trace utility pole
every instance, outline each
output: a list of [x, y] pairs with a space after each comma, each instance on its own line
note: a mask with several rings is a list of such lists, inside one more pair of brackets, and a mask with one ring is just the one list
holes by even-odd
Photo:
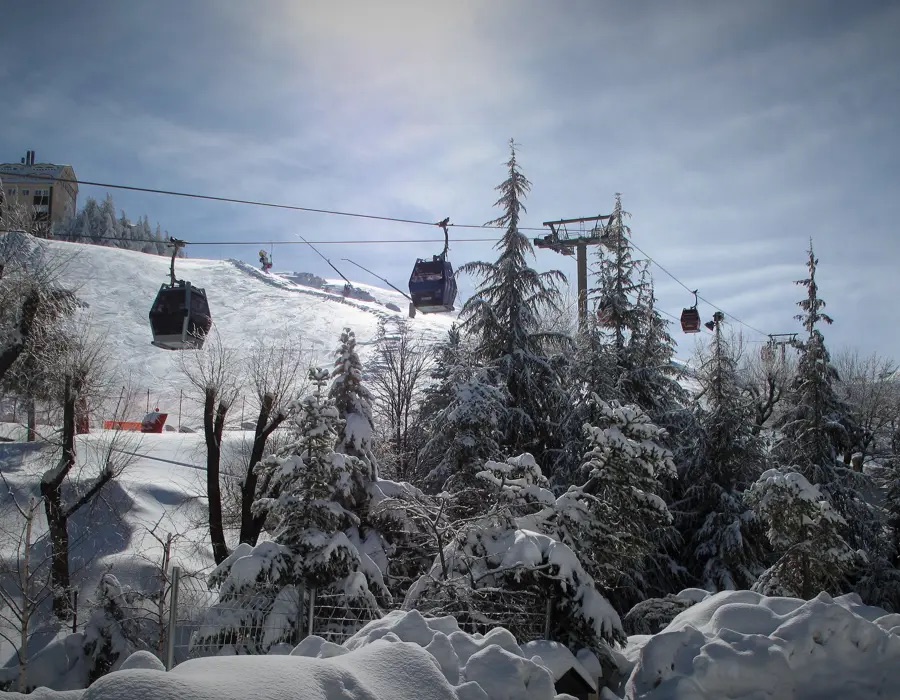
[[[534, 245], [540, 248], [547, 248], [563, 255], [577, 255], [577, 277], [579, 325], [582, 330], [587, 327], [588, 300], [587, 295], [587, 246], [604, 244], [613, 217], [611, 214], [588, 217], [584, 217], [543, 222], [543, 226], [549, 226], [551, 233], [541, 238], [534, 238]], [[578, 224], [578, 231], [570, 232], [567, 227]], [[585, 231], [585, 224], [593, 222], [594, 226]]]

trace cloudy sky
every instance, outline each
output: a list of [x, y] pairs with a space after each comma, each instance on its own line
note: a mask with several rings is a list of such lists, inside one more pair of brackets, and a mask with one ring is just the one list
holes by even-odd
[[[898, 222], [900, 218], [900, 3], [859, 0], [608, 2], [597, 0], [318, 1], [157, 0], [149, 2], [47, 0], [4, 4], [0, 29], [1, 161], [16, 161], [32, 148], [41, 162], [70, 163], [82, 179], [430, 221], [480, 224], [498, 215], [493, 206], [511, 136], [521, 145], [520, 161], [533, 186], [524, 225], [538, 227], [546, 220], [608, 213], [620, 191], [637, 245], [683, 283], [756, 330], [732, 323], [750, 339], [801, 329], [794, 319], [810, 237], [820, 260], [819, 283], [835, 325], [824, 331], [833, 351], [848, 347], [898, 357]], [[402, 243], [322, 245], [334, 262], [350, 257], [403, 287], [415, 260], [441, 251], [440, 231], [436, 228], [114, 191], [115, 203], [133, 218], [144, 215], [186, 241], [275, 241], [275, 268], [334, 276], [324, 262], [296, 240], [394, 240]], [[660, 309], [676, 315], [693, 300], [683, 287], [654, 266]], [[257, 245], [189, 247], [190, 257], [256, 259]], [[451, 242], [452, 262], [495, 258], [491, 242]], [[574, 284], [575, 259], [537, 250], [535, 266], [562, 269]], [[455, 238], [487, 238], [497, 232], [456, 228]], [[688, 354], [697, 339], [677, 332], [681, 354]], [[79, 198], [104, 197], [105, 189], [83, 186]], [[463, 295], [473, 292], [473, 279], [462, 279]], [[701, 303], [704, 321], [714, 309]]]

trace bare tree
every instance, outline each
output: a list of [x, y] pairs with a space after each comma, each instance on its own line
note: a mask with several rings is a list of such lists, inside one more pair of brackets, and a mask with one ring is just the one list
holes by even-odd
[[855, 351], [846, 351], [838, 355], [834, 363], [839, 376], [835, 386], [839, 396], [849, 407], [854, 429], [845, 462], [850, 463], [853, 451], [860, 454], [859, 468], [868, 456], [893, 456], [893, 449], [891, 443], [900, 415], [900, 382], [896, 377], [898, 366], [894, 360], [874, 354], [864, 358]]
[[52, 552], [51, 563], [51, 577], [54, 588], [54, 611], [61, 620], [72, 616], [69, 525], [70, 518], [94, 499], [104, 486], [118, 476], [133, 458], [121, 445], [123, 438], [112, 437], [99, 449], [99, 459], [94, 459], [76, 474], [77, 455], [76, 450], [77, 419], [80, 408], [92, 394], [106, 392], [109, 379], [107, 369], [110, 365], [107, 349], [100, 337], [85, 319], [71, 324], [65, 342], [58, 346], [58, 354], [49, 360], [44, 380], [49, 394], [62, 409], [62, 427], [57, 440], [58, 455], [56, 464], [43, 473], [40, 484]]
[[265, 522], [265, 516], [261, 514], [254, 515], [252, 509], [253, 502], [262, 494], [268, 493], [271, 471], [262, 483], [255, 468], [264, 455], [267, 442], [274, 431], [289, 417], [291, 403], [306, 389], [308, 372], [303, 360], [305, 354], [299, 337], [289, 337], [279, 344], [269, 346], [258, 340], [248, 356], [249, 379], [258, 411], [250, 453], [246, 460], [241, 489], [239, 542], [256, 545]]
[[214, 332], [208, 335], [202, 350], [182, 353], [180, 358], [182, 370], [190, 382], [200, 394], [203, 407], [204, 434], [207, 453], [206, 484], [209, 512], [209, 527], [214, 559], [217, 564], [221, 563], [229, 554], [224, 531], [221, 478], [222, 437], [228, 412], [233, 406], [239, 394], [240, 385], [236, 372], [238, 361], [237, 352], [224, 346], [218, 333]]
[[42, 245], [25, 231], [9, 231], [0, 234], [0, 382], [4, 382], [15, 363], [25, 356], [31, 355], [35, 363], [39, 363], [44, 353], [44, 343], [51, 339], [58, 323], [75, 311], [77, 304], [73, 291], [59, 287], [59, 275], [69, 261], [65, 256], [55, 262], [48, 258]]
[[759, 434], [775, 413], [779, 404], [786, 395], [796, 374], [796, 360], [792, 349], [784, 347], [770, 354], [742, 353], [743, 361], [740, 371], [744, 389], [752, 401], [754, 417], [753, 422], [753, 433]]
[[377, 340], [376, 353], [369, 379], [369, 384], [376, 401], [377, 413], [384, 423], [390, 448], [389, 455], [393, 460], [391, 475], [399, 480], [410, 480], [416, 471], [418, 454], [422, 441], [422, 432], [416, 430], [418, 411], [432, 363], [432, 350], [420, 339], [413, 334], [408, 322], [400, 320], [393, 329], [382, 326]]
[[[34, 623], [39, 609], [51, 594], [51, 590], [47, 557], [35, 547], [35, 519], [41, 506], [41, 501], [32, 496], [26, 505], [20, 503], [5, 477], [0, 473], [12, 507], [6, 514], [13, 514], [13, 523], [8, 523], [8, 516], [0, 529], [0, 542], [8, 557], [0, 561], [0, 635], [15, 649], [18, 662], [18, 691], [24, 693], [28, 691], [27, 679], [29, 641], [35, 633]], [[9, 635], [9, 631], [18, 632], [18, 639]]]

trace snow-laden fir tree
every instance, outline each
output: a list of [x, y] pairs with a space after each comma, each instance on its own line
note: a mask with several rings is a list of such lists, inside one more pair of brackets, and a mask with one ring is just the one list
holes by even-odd
[[[594, 522], [584, 536], [603, 537], [590, 543], [592, 561], [586, 565], [618, 610], [627, 611], [636, 602], [652, 594], [655, 574], [652, 566], [655, 556], [672, 536], [672, 516], [661, 494], [665, 491], [661, 480], [676, 478], [671, 452], [663, 446], [665, 431], [654, 424], [641, 407], [604, 401], [596, 396], [598, 424], [585, 426], [588, 449], [583, 458], [582, 472], [586, 481], [578, 490], [594, 499]], [[603, 530], [597, 529], [597, 521], [603, 522]]]
[[847, 539], [855, 549], [874, 550], [881, 535], [881, 528], [873, 509], [860, 495], [860, 489], [872, 486], [867, 476], [855, 473], [840, 460], [841, 450], [846, 443], [850, 425], [849, 410], [840, 400], [833, 386], [837, 376], [819, 326], [833, 321], [824, 311], [825, 303], [819, 296], [816, 274], [818, 263], [811, 242], [808, 254], [809, 277], [796, 282], [807, 289], [807, 297], [798, 303], [803, 313], [795, 317], [802, 322], [807, 335], [798, 345], [799, 357], [796, 375], [784, 403], [784, 411], [774, 423], [780, 435], [773, 451], [779, 465], [800, 471], [810, 483], [820, 486], [831, 504], [848, 524]]
[[575, 355], [570, 368], [570, 402], [566, 422], [566, 464], [561, 471], [571, 474], [579, 465], [582, 425], [595, 422], [593, 394], [606, 400], [638, 405], [660, 426], [673, 429], [669, 434], [681, 435], [684, 418], [682, 407], [686, 395], [677, 381], [678, 373], [673, 363], [674, 341], [668, 331], [668, 323], [656, 309], [653, 282], [645, 260], [635, 260], [628, 226], [625, 222], [629, 214], [622, 209], [621, 196], [617, 194], [613, 214], [603, 236], [603, 245], [597, 247], [597, 263], [594, 268], [597, 286], [589, 291], [596, 311], [596, 318], [580, 332]]
[[678, 524], [687, 548], [686, 557], [691, 573], [705, 589], [714, 591], [750, 588], [765, 568], [767, 549], [764, 532], [755, 514], [744, 502], [743, 492], [762, 473], [765, 460], [764, 445], [753, 424], [753, 406], [751, 400], [742, 390], [738, 373], [739, 353], [723, 334], [724, 316], [719, 312], [715, 318], [715, 332], [708, 352], [701, 355], [701, 365], [698, 375], [701, 390], [695, 405], [697, 432], [683, 475], [683, 496], [676, 509], [679, 513]]
[[524, 201], [532, 185], [520, 170], [514, 143], [510, 140], [510, 157], [507, 162], [508, 176], [496, 189], [501, 193], [496, 204], [503, 212], [499, 218], [487, 223], [506, 229], [496, 247], [501, 253], [495, 262], [470, 262], [461, 267], [460, 272], [474, 274], [481, 280], [473, 296], [464, 304], [460, 313], [463, 329], [472, 338], [476, 363], [494, 370], [508, 397], [508, 409], [502, 419], [503, 445], [509, 452], [531, 451], [540, 461], [545, 451], [560, 443], [558, 419], [549, 409], [564, 403], [553, 399], [563, 390], [560, 374], [549, 358], [548, 339], [561, 340], [558, 334], [543, 332], [540, 315], [559, 311], [560, 295], [557, 284], [566, 279], [559, 271], [539, 273], [527, 263], [534, 254], [531, 241], [519, 228], [521, 215], [525, 212]]
[[502, 454], [501, 439], [502, 420], [507, 410], [507, 398], [502, 387], [497, 387], [491, 371], [458, 366], [453, 371], [453, 380], [450, 385], [450, 403], [436, 415], [432, 423], [432, 437], [423, 449], [423, 462], [435, 465], [425, 479], [431, 492], [448, 491], [459, 495], [454, 504], [461, 507], [470, 500], [461, 493], [468, 490], [475, 502], [468, 505], [477, 508], [479, 496], [477, 490], [471, 491], [477, 473], [481, 471], [485, 462], [490, 459], [497, 459]]
[[337, 406], [323, 392], [330, 373], [323, 369], [312, 369], [309, 375], [316, 389], [295, 407], [298, 438], [284, 456], [271, 456], [259, 464], [258, 470], [271, 472], [271, 495], [254, 503], [254, 512], [265, 514], [274, 531], [274, 538], [253, 547], [243, 543], [210, 574], [210, 585], [218, 590], [218, 602], [208, 610], [204, 624], [193, 641], [193, 646], [217, 649], [232, 647], [236, 653], [265, 653], [278, 643], [295, 643], [301, 589], [313, 589], [330, 596], [331, 605], [378, 612], [380, 600], [390, 600], [380, 565], [387, 564], [387, 545], [380, 533], [366, 526], [357, 513], [367, 513], [373, 475], [369, 462], [334, 450], [340, 422]]
[[[458, 522], [452, 539], [438, 554], [430, 571], [411, 587], [404, 602], [404, 609], [418, 608], [432, 614], [453, 614], [462, 625], [482, 631], [501, 624], [521, 639], [543, 637], [549, 602], [550, 616], [550, 638], [565, 644], [574, 650], [585, 647], [597, 649], [605, 643], [624, 641], [624, 635], [618, 615], [597, 589], [574, 549], [549, 533], [539, 530], [544, 521], [541, 513], [553, 507], [554, 498], [533, 456], [526, 453], [503, 462], [486, 461], [471, 488], [479, 490], [481, 512]], [[452, 501], [459, 494], [445, 493], [442, 498]]]
[[371, 448], [373, 428], [372, 407], [372, 395], [362, 382], [363, 369], [356, 347], [355, 333], [349, 328], [344, 328], [336, 351], [329, 396], [334, 402], [342, 423], [338, 429], [338, 434], [336, 450], [341, 453], [350, 455], [371, 461]]
[[794, 317], [802, 323], [807, 335], [806, 339], [797, 343], [799, 354], [797, 373], [785, 403], [785, 409], [775, 425], [781, 436], [774, 453], [783, 465], [795, 465], [811, 483], [830, 483], [834, 477], [833, 470], [847, 435], [847, 409], [840, 401], [834, 388], [837, 375], [819, 327], [821, 323], [831, 324], [833, 319], [824, 312], [825, 302], [818, 295], [816, 276], [817, 261], [811, 242], [808, 254], [808, 277], [795, 283], [806, 288], [808, 296], [798, 303], [803, 312]]
[[752, 589], [765, 595], [790, 596], [810, 599], [823, 590], [833, 594], [841, 592], [845, 578], [858, 556], [841, 534], [847, 523], [831, 505], [817, 486], [813, 485], [799, 472], [771, 468], [763, 473], [747, 492], [747, 500], [767, 527], [767, 535], [778, 559], [760, 577]]
[[595, 403], [596, 425], [583, 425], [587, 446], [579, 473], [582, 484], [570, 486], [553, 504], [528, 519], [532, 526], [548, 533], [577, 551], [582, 563], [600, 589], [620, 612], [627, 611], [636, 602], [650, 595], [663, 593], [672, 584], [669, 578], [682, 576], [682, 569], [665, 554], [665, 547], [673, 542], [676, 534], [671, 526], [672, 517], [661, 495], [665, 490], [662, 480], [676, 478], [671, 452], [662, 445], [666, 432], [653, 424], [645, 412], [636, 406], [603, 401], [595, 395], [591, 398]]

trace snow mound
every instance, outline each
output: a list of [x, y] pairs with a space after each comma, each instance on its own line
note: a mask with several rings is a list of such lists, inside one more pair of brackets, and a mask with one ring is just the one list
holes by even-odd
[[[386, 644], [403, 646], [416, 645], [429, 655], [447, 683], [457, 688], [460, 698], [471, 700], [482, 698], [493, 700], [551, 700], [555, 697], [554, 676], [549, 665], [523, 651], [509, 631], [498, 627], [484, 635], [463, 633], [453, 617], [425, 618], [419, 611], [393, 611], [380, 620], [372, 621], [342, 645], [345, 653], [338, 658], [349, 660], [361, 650]], [[306, 655], [324, 659], [340, 654], [337, 646], [315, 637], [309, 637], [294, 649], [293, 655]], [[579, 665], [573, 656], [572, 664]], [[424, 690], [421, 697], [428, 697]]]
[[[234, 700], [257, 698], [268, 700], [293, 700], [301, 698], [313, 700], [418, 700], [425, 698], [436, 700], [477, 700], [469, 688], [461, 694], [447, 682], [428, 653], [414, 644], [392, 644], [380, 643], [363, 647], [345, 655], [327, 659], [318, 659], [299, 656], [264, 656], [212, 657], [187, 661], [168, 673], [144, 670], [120, 670], [100, 678], [84, 692], [83, 700]], [[482, 692], [480, 700], [488, 700]]]
[[833, 599], [824, 592], [812, 600], [764, 596], [750, 591], [733, 591], [709, 596], [677, 616], [664, 631], [644, 641], [628, 684], [626, 698], [651, 700], [714, 699], [748, 700], [765, 697], [804, 700], [832, 697], [850, 700], [878, 697], [897, 697], [900, 686], [900, 637], [892, 633], [898, 622], [895, 615], [886, 615], [883, 610], [864, 605], [855, 594]]
[[155, 655], [148, 651], [144, 650], [138, 650], [130, 655], [120, 666], [120, 670], [138, 669], [160, 671], [166, 671], [165, 666]]

